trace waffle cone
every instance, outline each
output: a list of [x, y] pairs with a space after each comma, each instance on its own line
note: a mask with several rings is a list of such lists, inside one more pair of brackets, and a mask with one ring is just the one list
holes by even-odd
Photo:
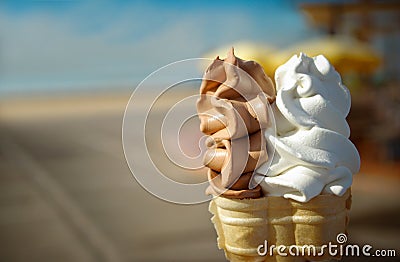
[[222, 197], [216, 197], [210, 203], [209, 210], [213, 215], [212, 219], [218, 235], [218, 247], [224, 250], [227, 259], [231, 261], [295, 261], [340, 259], [340, 255], [333, 257], [326, 251], [323, 256], [314, 256], [307, 254], [303, 256], [279, 256], [275, 247], [272, 255], [260, 256], [257, 251], [258, 247], [268, 241], [268, 250], [272, 244], [276, 246], [282, 245], [286, 247], [286, 253], [289, 253], [288, 248], [293, 245], [301, 246], [306, 245], [314, 245], [319, 253], [321, 246], [330, 243], [337, 243], [336, 238], [339, 233], [346, 233], [346, 227], [348, 223], [348, 214], [351, 204], [351, 194], [349, 189], [343, 196], [327, 195], [320, 195], [312, 199], [308, 203], [303, 203], [281, 197], [266, 197], [255, 199], [230, 199]]

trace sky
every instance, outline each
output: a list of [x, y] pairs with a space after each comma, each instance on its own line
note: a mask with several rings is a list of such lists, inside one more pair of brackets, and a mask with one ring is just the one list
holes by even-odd
[[209, 50], [244, 40], [263, 43], [268, 46], [276, 47], [288, 46], [294, 42], [302, 40], [314, 33], [307, 25], [305, 18], [296, 8], [293, 1], [201, 1], [197, 2], [187, 1], [91, 1], [78, 0], [74, 1], [1, 1], [0, 6], [0, 95], [32, 93], [39, 92], [72, 91], [86, 89], [132, 88], [153, 71], [169, 63], [183, 59], [201, 57]]

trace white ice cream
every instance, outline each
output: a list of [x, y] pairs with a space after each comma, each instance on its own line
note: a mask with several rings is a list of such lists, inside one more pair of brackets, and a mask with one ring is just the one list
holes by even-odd
[[341, 78], [325, 57], [321, 55], [313, 58], [301, 54], [294, 56], [287, 62], [278, 68], [275, 74], [277, 92], [276, 103], [272, 105], [276, 123], [276, 132], [271, 128], [266, 130], [265, 135], [270, 145], [275, 145], [276, 151], [270, 167], [265, 164], [257, 169], [257, 173], [266, 174], [261, 183], [265, 195], [279, 196], [305, 202], [322, 193], [343, 195], [352, 183], [352, 175], [358, 172], [360, 165], [360, 159], [357, 150], [349, 139], [350, 130], [345, 118], [349, 112], [351, 101], [349, 91], [341, 82]]

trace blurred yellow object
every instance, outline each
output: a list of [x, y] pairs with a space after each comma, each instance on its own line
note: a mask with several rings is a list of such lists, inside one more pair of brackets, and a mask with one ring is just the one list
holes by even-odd
[[294, 44], [283, 50], [279, 51], [277, 49], [266, 44], [249, 42], [240, 42], [229, 45], [211, 51], [203, 55], [207, 58], [214, 59], [219, 55], [221, 59], [225, 58], [226, 54], [233, 45], [236, 55], [240, 58], [246, 60], [254, 60], [263, 66], [264, 70], [269, 77], [274, 78], [275, 71], [278, 67], [286, 62], [293, 56], [302, 52], [310, 56], [316, 56], [321, 54], [325, 56], [340, 74], [355, 73], [362, 73], [369, 74], [374, 72], [381, 64], [382, 60], [380, 54], [369, 45], [352, 38], [343, 36], [330, 36], [317, 38]]
[[321, 54], [325, 56], [339, 73], [367, 73], [365, 74], [373, 73], [380, 65], [382, 61], [381, 56], [369, 45], [349, 37], [339, 36], [330, 36], [328, 37], [316, 38], [295, 44], [280, 52], [273, 54], [277, 64], [283, 64], [295, 54], [302, 52], [310, 56], [316, 56]]
[[266, 44], [249, 42], [238, 42], [230, 45], [224, 46], [209, 52], [204, 55], [205, 58], [215, 59], [218, 55], [223, 60], [226, 56], [227, 53], [233, 46], [235, 50], [235, 55], [240, 58], [246, 60], [251, 60], [255, 61], [261, 65], [266, 73], [269, 77], [273, 78], [275, 70], [277, 66], [273, 57], [276, 52], [276, 49]]

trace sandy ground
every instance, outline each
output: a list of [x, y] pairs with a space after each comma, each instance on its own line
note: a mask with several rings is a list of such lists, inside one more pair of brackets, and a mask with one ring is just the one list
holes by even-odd
[[[10, 100], [0, 102], [0, 261], [224, 261], [224, 255], [216, 246], [216, 234], [212, 225], [206, 204], [184, 206], [170, 203], [157, 199], [141, 188], [133, 178], [125, 162], [121, 142], [121, 126], [124, 109], [129, 98], [128, 94], [101, 95], [91, 96]], [[395, 249], [400, 256], [400, 180], [398, 175], [385, 176], [385, 174], [370, 173], [364, 168], [362, 173], [356, 175], [353, 188], [353, 205], [349, 230], [351, 243], [367, 243], [376, 248]], [[348, 257], [343, 261], [374, 261], [377, 259], [353, 258]], [[399, 261], [391, 258], [386, 261]]]

